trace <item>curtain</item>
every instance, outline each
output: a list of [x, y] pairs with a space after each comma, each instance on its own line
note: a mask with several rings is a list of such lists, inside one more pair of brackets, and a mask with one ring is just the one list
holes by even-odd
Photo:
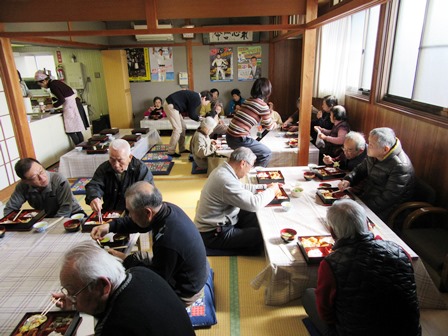
[[318, 38], [316, 51], [315, 78], [314, 96], [322, 98], [327, 95], [333, 95], [337, 97], [339, 104], [343, 105], [345, 100], [345, 95], [347, 83], [347, 74], [349, 70], [350, 37], [351, 25], [351, 18], [348, 17], [326, 25], [318, 29], [317, 38]]

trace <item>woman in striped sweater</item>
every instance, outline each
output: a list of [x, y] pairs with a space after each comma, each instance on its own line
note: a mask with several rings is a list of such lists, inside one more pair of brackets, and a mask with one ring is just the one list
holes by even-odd
[[270, 96], [272, 88], [270, 81], [266, 78], [259, 78], [254, 83], [251, 90], [251, 97], [244, 102], [234, 116], [229, 125], [226, 135], [228, 145], [233, 149], [244, 147], [250, 148], [257, 157], [254, 165], [259, 166], [266, 167], [270, 161], [271, 155], [271, 150], [266, 146], [250, 136], [250, 131], [252, 127], [260, 125], [261, 128], [269, 131], [276, 127], [271, 117], [269, 107], [265, 102]]

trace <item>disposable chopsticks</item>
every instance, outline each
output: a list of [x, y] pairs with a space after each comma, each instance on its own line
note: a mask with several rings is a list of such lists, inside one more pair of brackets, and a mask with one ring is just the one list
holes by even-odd
[[42, 312], [41, 315], [44, 316], [62, 299], [60, 298], [59, 297], [56, 301], [53, 297], [51, 300], [51, 301], [45, 308]]
[[22, 213], [23, 209], [22, 210], [21, 209], [13, 219], [13, 221], [17, 221], [16, 220], [20, 215]]

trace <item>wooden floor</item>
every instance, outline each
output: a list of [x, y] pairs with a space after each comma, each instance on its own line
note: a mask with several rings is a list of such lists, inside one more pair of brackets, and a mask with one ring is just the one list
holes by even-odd
[[[279, 307], [265, 306], [263, 289], [255, 290], [250, 287], [249, 282], [267, 265], [264, 256], [258, 257], [236, 257], [236, 270], [238, 274], [237, 301], [234, 297], [235, 293], [230, 290], [230, 278], [234, 275], [230, 269], [230, 257], [210, 257], [209, 261], [215, 272], [215, 292], [218, 324], [208, 329], [197, 330], [197, 336], [233, 336], [246, 335], [271, 336], [310, 335], [301, 321], [306, 315], [300, 301], [298, 300]], [[193, 219], [197, 202], [202, 188], [206, 180], [206, 175], [191, 175], [191, 166], [185, 153], [181, 158], [174, 160], [175, 164], [170, 176], [155, 176], [156, 186], [160, 189], [165, 200], [178, 205]], [[424, 336], [443, 336], [448, 335], [448, 310], [421, 310], [421, 322]], [[12, 189], [0, 190], [0, 200], [6, 203]], [[85, 204], [83, 195], [77, 197], [84, 209], [90, 212], [90, 208]], [[168, 138], [163, 137], [165, 144]], [[448, 304], [448, 294], [446, 298]]]

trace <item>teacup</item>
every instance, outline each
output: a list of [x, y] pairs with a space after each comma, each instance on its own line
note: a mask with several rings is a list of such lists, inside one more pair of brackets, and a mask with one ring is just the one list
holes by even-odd
[[292, 188], [291, 193], [292, 196], [297, 198], [301, 196], [302, 196], [304, 189], [300, 187], [296, 186], [297, 187]]
[[34, 228], [36, 232], [43, 232], [48, 228], [49, 224], [49, 223], [45, 221], [41, 221], [33, 225], [33, 229]]
[[292, 207], [292, 206], [291, 202], [287, 201], [283, 202], [281, 204], [282, 209], [286, 212], [290, 210]]

